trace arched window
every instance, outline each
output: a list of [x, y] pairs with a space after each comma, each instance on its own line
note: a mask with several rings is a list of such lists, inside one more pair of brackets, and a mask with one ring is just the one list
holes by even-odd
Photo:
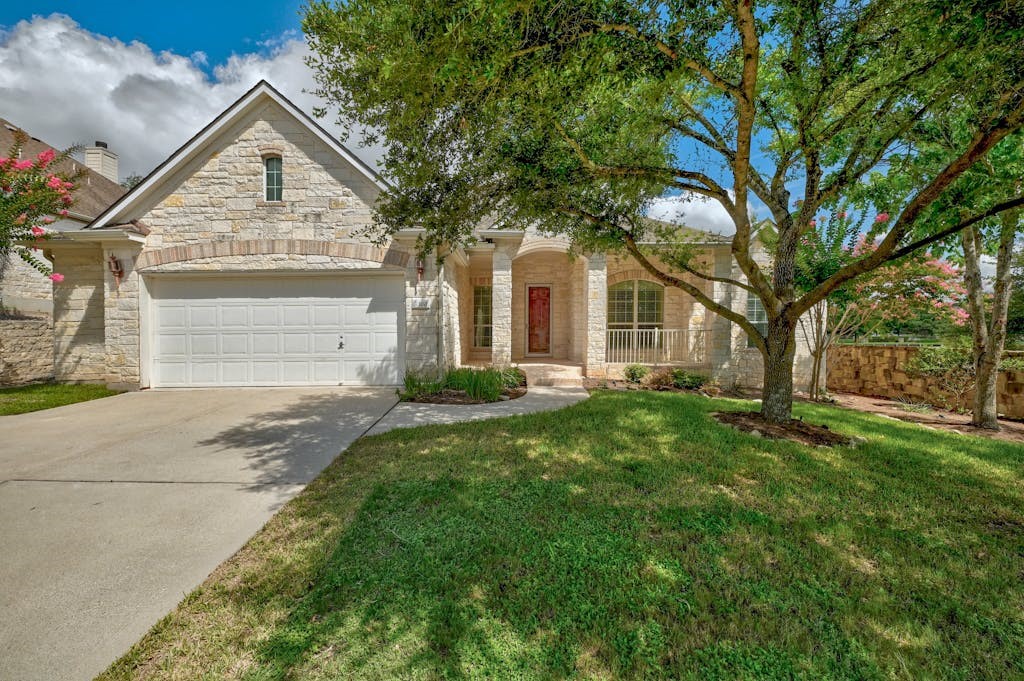
[[269, 202], [279, 202], [283, 200], [283, 182], [282, 159], [280, 156], [268, 156], [264, 158], [265, 178], [265, 199]]
[[608, 329], [648, 329], [663, 328], [664, 316], [664, 287], [656, 283], [642, 280], [629, 280], [612, 285], [608, 288], [607, 317]]

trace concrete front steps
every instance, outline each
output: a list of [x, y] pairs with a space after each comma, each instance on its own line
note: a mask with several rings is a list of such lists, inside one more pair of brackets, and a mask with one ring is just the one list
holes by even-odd
[[517, 365], [526, 375], [528, 388], [534, 386], [571, 387], [582, 387], [583, 371], [581, 365], [534, 362], [522, 362]]

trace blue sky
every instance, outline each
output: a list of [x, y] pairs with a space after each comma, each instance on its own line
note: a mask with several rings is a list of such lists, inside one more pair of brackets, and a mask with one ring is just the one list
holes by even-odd
[[256, 52], [278, 44], [282, 39], [297, 36], [300, 31], [299, 11], [304, 3], [297, 0], [281, 0], [277, 2], [258, 0], [243, 3], [182, 1], [168, 2], [140, 0], [115, 2], [107, 0], [48, 2], [11, 0], [0, 4], [0, 25], [8, 29], [21, 20], [58, 13], [71, 16], [83, 29], [127, 42], [141, 41], [157, 52], [168, 51], [187, 56], [200, 51], [208, 56], [207, 65], [199, 65], [210, 74], [212, 66], [226, 61], [231, 54]]
[[[299, 12], [304, 1], [230, 3], [216, 2], [165, 2], [92, 0], [88, 2], [8, 2], [0, 2], [0, 116], [28, 130], [33, 135], [59, 148], [103, 140], [120, 156], [120, 177], [149, 172], [260, 79], [266, 79], [307, 112], [322, 104], [315, 96], [313, 74], [304, 62], [309, 53], [300, 30]], [[651, 215], [715, 231], [732, 230], [732, 222], [718, 203], [666, 197], [651, 208]], [[358, 130], [345, 131], [329, 118], [321, 121], [372, 168], [381, 159], [382, 149], [360, 147]]]

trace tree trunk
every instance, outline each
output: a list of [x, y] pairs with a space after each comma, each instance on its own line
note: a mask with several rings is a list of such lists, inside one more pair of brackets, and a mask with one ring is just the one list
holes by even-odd
[[999, 431], [997, 398], [998, 360], [986, 352], [981, 358], [980, 362], [976, 360], [976, 381], [972, 420], [972, 424], [978, 427]]
[[1021, 215], [1021, 211], [1009, 211], [1001, 215], [994, 290], [991, 309], [988, 321], [985, 316], [983, 283], [980, 270], [982, 247], [982, 235], [979, 228], [971, 228], [962, 232], [965, 260], [965, 280], [974, 341], [974, 360], [976, 383], [972, 417], [972, 424], [978, 427], [999, 431], [997, 396], [998, 366], [1003, 353], [1007, 331], [1008, 306], [1012, 288], [1012, 256], [1015, 234]]
[[792, 419], [793, 385], [793, 367], [796, 345], [794, 325], [782, 315], [769, 320], [766, 342], [767, 349], [763, 356], [764, 362], [763, 387], [761, 415], [769, 423], [786, 423]]

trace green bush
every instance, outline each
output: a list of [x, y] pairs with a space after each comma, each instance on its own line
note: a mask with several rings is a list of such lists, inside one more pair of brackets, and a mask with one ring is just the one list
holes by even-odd
[[453, 390], [463, 391], [471, 398], [491, 402], [498, 400], [504, 388], [504, 376], [502, 370], [492, 368], [476, 369], [467, 367], [452, 370], [446, 375], [444, 387]]
[[691, 372], [678, 368], [672, 370], [672, 380], [675, 387], [682, 389], [697, 390], [704, 386], [708, 381], [707, 377], [698, 373]]
[[507, 390], [512, 390], [517, 388], [526, 386], [526, 375], [519, 367], [508, 367], [500, 370], [504, 387]]
[[401, 400], [412, 400], [439, 393], [443, 388], [443, 381], [434, 376], [423, 373], [412, 371], [407, 371], [404, 378], [404, 390], [400, 391], [399, 395]]
[[934, 381], [938, 390], [935, 395], [935, 400], [950, 409], [962, 413], [967, 408], [967, 395], [975, 386], [976, 377], [971, 349], [962, 345], [948, 345], [935, 347], [923, 347], [905, 363], [905, 371], [912, 377], [923, 377]]
[[650, 372], [650, 368], [640, 364], [629, 364], [622, 370], [627, 381], [634, 383], [640, 383]]
[[1011, 356], [1003, 359], [999, 365], [999, 370], [1004, 371], [1024, 372], [1024, 357], [1020, 356]]

